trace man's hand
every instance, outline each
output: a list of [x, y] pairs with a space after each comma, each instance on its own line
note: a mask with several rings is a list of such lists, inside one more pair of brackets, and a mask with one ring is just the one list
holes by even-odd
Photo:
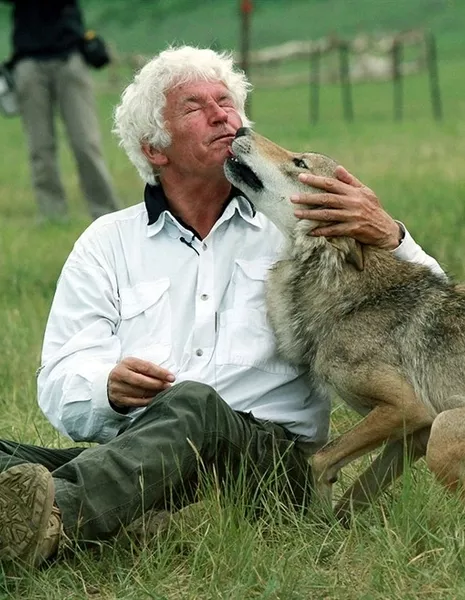
[[402, 240], [402, 232], [400, 227], [382, 207], [377, 197], [372, 190], [368, 188], [341, 166], [337, 166], [335, 179], [307, 174], [299, 174], [299, 180], [313, 187], [323, 190], [323, 193], [311, 193], [295, 195], [291, 197], [292, 202], [299, 204], [306, 204], [315, 208], [295, 210], [295, 215], [299, 218], [325, 222], [324, 225], [313, 230], [310, 235], [332, 237], [345, 236], [354, 238], [363, 244], [367, 244], [390, 250], [397, 248]]
[[131, 357], [127, 357], [115, 366], [109, 374], [107, 387], [109, 400], [116, 408], [127, 409], [140, 407], [148, 405], [153, 397], [160, 392], [169, 388], [175, 379], [174, 375], [167, 370], [151, 362]]

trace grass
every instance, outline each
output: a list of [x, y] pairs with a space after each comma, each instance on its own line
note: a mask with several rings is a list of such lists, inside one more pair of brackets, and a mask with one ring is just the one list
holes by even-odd
[[[68, 557], [51, 568], [33, 572], [18, 569], [0, 575], [0, 598], [77, 599], [193, 599], [343, 600], [414, 599], [432, 596], [440, 600], [465, 597], [465, 524], [463, 506], [456, 497], [448, 496], [434, 481], [421, 462], [406, 473], [402, 480], [346, 530], [334, 523], [324, 524], [314, 515], [291, 514], [271, 494], [267, 514], [256, 521], [247, 517], [242, 497], [219, 496], [211, 483], [203, 489], [203, 506], [195, 515], [173, 524], [166, 534], [143, 548], [113, 542]], [[305, 86], [283, 89], [256, 89], [250, 107], [258, 130], [291, 149], [314, 149], [334, 156], [377, 192], [387, 210], [404, 222], [420, 244], [431, 252], [454, 277], [465, 279], [465, 225], [463, 158], [465, 154], [465, 88], [459, 74], [465, 66], [464, 60], [456, 59], [440, 63], [445, 119], [439, 123], [432, 121], [425, 76], [417, 76], [407, 80], [405, 120], [393, 122], [389, 84], [365, 84], [354, 87], [355, 123], [342, 121], [338, 86], [326, 86], [322, 92], [322, 119], [315, 127], [308, 123], [308, 91]], [[4, 148], [0, 170], [0, 317], [2, 325], [2, 352], [0, 356], [0, 437], [65, 447], [70, 442], [55, 432], [38, 410], [35, 397], [35, 371], [39, 365], [41, 340], [57, 277], [75, 239], [89, 222], [80, 193], [72, 158], [62, 138], [61, 162], [73, 220], [67, 226], [37, 226], [28, 173], [26, 148], [19, 121], [2, 119], [0, 127]], [[105, 154], [119, 193], [126, 206], [141, 201], [143, 185], [110, 134], [112, 108], [121, 90], [109, 90], [104, 74], [96, 79]], [[345, 430], [355, 418], [343, 407], [336, 404], [333, 415], [333, 433]], [[358, 466], [344, 472], [341, 487], [345, 487], [357, 472]]]

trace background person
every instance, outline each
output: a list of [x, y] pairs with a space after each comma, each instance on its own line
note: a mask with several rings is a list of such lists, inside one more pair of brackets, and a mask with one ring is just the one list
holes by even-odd
[[[302, 447], [312, 452], [327, 440], [330, 408], [328, 396], [306, 379], [305, 371], [283, 361], [276, 353], [274, 339], [265, 314], [264, 285], [268, 268], [279, 256], [283, 235], [225, 179], [223, 165], [238, 127], [250, 125], [243, 110], [249, 86], [243, 73], [234, 70], [231, 56], [207, 49], [169, 48], [148, 63], [125, 90], [115, 114], [115, 132], [146, 184], [143, 202], [95, 221], [79, 238], [62, 271], [47, 324], [38, 384], [40, 406], [53, 425], [70, 438], [101, 443], [91, 448], [51, 449], [3, 441], [0, 445], [0, 559], [17, 558], [36, 564], [56, 551], [62, 527], [68, 536], [86, 540], [108, 538], [148, 509], [177, 508], [195, 499], [200, 462], [206, 469], [215, 468], [219, 482], [245, 472], [251, 491], [267, 496], [266, 480], [272, 476], [282, 501], [300, 507], [308, 505], [312, 476]], [[340, 202], [359, 206], [359, 233], [368, 236], [370, 242], [439, 268], [406, 234], [399, 247], [400, 228], [363, 186], [345, 184], [351, 188], [350, 202], [340, 195]]]
[[99, 127], [92, 84], [87, 68], [79, 51], [79, 45], [84, 35], [84, 23], [77, 0], [0, 0], [12, 5], [13, 33], [12, 37], [14, 77], [21, 117], [27, 139], [33, 186], [41, 218], [45, 220], [63, 220], [67, 213], [65, 191], [59, 174], [55, 117], [58, 111], [62, 118], [77, 165], [80, 185], [86, 199], [90, 213], [93, 219], [119, 208], [102, 154]]

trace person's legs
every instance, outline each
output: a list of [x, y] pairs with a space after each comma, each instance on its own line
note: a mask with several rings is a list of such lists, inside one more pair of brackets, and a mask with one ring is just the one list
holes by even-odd
[[[80, 451], [69, 461], [65, 461], [50, 473], [43, 466], [35, 464], [18, 464], [0, 474], [0, 560], [16, 558], [35, 564], [56, 552], [62, 524], [66, 535], [78, 541], [90, 541], [111, 536], [149, 509], [159, 509], [169, 506], [179, 507], [194, 500], [199, 471], [214, 469], [219, 481], [245, 476], [254, 495], [267, 494], [271, 479], [273, 492], [279, 493], [281, 499], [299, 507], [307, 506], [312, 482], [310, 468], [303, 454], [296, 446], [284, 428], [257, 420], [250, 415], [233, 411], [208, 385], [192, 382], [183, 382], [158, 395], [141, 415], [114, 439], [105, 444]], [[37, 455], [28, 454], [25, 449], [22, 458], [37, 460]], [[36, 484], [37, 492], [30, 488]]]
[[27, 139], [33, 186], [41, 217], [48, 220], [59, 220], [64, 218], [67, 212], [64, 189], [62, 185], [58, 169], [57, 148], [54, 121], [54, 105], [56, 100], [49, 75], [50, 71], [48, 62], [25, 59], [18, 63], [14, 71], [15, 84], [17, 91], [21, 118]]
[[110, 536], [132, 521], [148, 508], [164, 508], [175, 499], [186, 502], [192, 499], [200, 464], [208, 468], [214, 465], [219, 477], [238, 476], [245, 463], [249, 466], [248, 476], [252, 478], [255, 489], [270, 475], [279, 480], [280, 489], [289, 495], [294, 504], [305, 504], [310, 488], [310, 469], [306, 460], [281, 427], [258, 421], [252, 417], [233, 411], [209, 386], [192, 382], [183, 382], [160, 394], [138, 418], [121, 434], [104, 445], [87, 449], [74, 459], [53, 472], [57, 504], [61, 511], [66, 534], [79, 539], [93, 540]]
[[86, 448], [76, 447], [60, 449], [56, 448], [50, 448], [4, 440], [0, 440], [0, 473], [13, 466], [26, 463], [30, 463], [39, 464], [45, 467], [51, 472], [65, 464], [80, 454]]
[[100, 132], [91, 80], [87, 68], [80, 55], [76, 53], [71, 55], [67, 61], [63, 61], [56, 73], [56, 85], [58, 100], [62, 117], [65, 125], [72, 149], [76, 159], [81, 187], [84, 193], [91, 214], [94, 219], [106, 213], [118, 210], [120, 206], [112, 187], [111, 179], [102, 155]]

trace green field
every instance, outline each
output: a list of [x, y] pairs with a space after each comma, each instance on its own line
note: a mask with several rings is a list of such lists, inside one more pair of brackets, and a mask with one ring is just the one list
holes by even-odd
[[[253, 0], [251, 28], [251, 48], [258, 48], [275, 45], [291, 40], [314, 39], [335, 33], [351, 37], [360, 32], [389, 32], [424, 27], [439, 32], [444, 43], [443, 51], [449, 56], [458, 54], [464, 47], [462, 24], [465, 19], [465, 5], [459, 0], [411, 0], [401, 3], [391, 0]], [[143, 0], [136, 0], [130, 3], [125, 0], [101, 1], [87, 0], [83, 2], [87, 10], [87, 22], [105, 33], [121, 51], [154, 52], [172, 42], [196, 43], [202, 45], [215, 44], [224, 48], [240, 48], [240, 33], [239, 8], [242, 0], [162, 0], [147, 2]], [[285, 6], [285, 18], [282, 10]]]
[[[247, 518], [240, 497], [220, 498], [212, 485], [206, 485], [204, 504], [192, 520], [175, 524], [167, 534], [143, 548], [109, 543], [90, 553], [79, 553], [37, 573], [21, 570], [0, 574], [0, 598], [172, 600], [179, 599], [358, 600], [435, 598], [439, 600], [465, 598], [465, 516], [459, 499], [445, 495], [420, 462], [370, 510], [356, 517], [350, 529], [321, 523], [316, 516], [288, 514], [285, 508], [271, 498], [268, 514], [256, 522]], [[343, 122], [339, 86], [327, 86], [322, 90], [321, 119], [317, 126], [310, 125], [308, 116], [309, 90], [305, 87], [255, 89], [251, 102], [251, 114], [257, 131], [294, 150], [316, 150], [335, 157], [376, 192], [391, 215], [403, 221], [418, 242], [439, 261], [452, 277], [465, 280], [465, 83], [462, 75], [465, 64], [460, 18], [465, 12], [456, 2], [411, 0], [404, 15], [437, 23], [440, 55], [439, 71], [444, 108], [443, 122], [432, 120], [426, 74], [413, 76], [405, 81], [405, 119], [401, 122], [392, 121], [392, 87], [387, 83], [354, 85], [355, 122]], [[36, 407], [35, 370], [39, 367], [41, 340], [57, 278], [73, 242], [89, 222], [78, 187], [75, 167], [61, 130], [61, 162], [73, 220], [67, 226], [37, 226], [28, 168], [26, 146], [18, 119], [1, 119], [2, 159], [0, 169], [0, 312], [2, 351], [0, 358], [0, 437], [41, 444], [66, 445], [70, 442], [55, 432]], [[119, 194], [126, 206], [141, 201], [144, 186], [111, 135], [111, 115], [121, 89], [110, 89], [105, 72], [95, 77], [105, 154]], [[298, 40], [304, 28], [292, 11], [296, 9], [322, 11], [331, 5], [335, 21], [343, 2], [321, 0], [307, 3], [290, 2], [282, 34]], [[357, 15], [362, 15], [361, 25], [374, 26], [374, 2], [359, 1], [356, 11], [344, 9], [346, 31], [354, 30]], [[125, 48], [134, 49], [134, 21], [128, 22], [127, 35], [110, 20], [107, 31], [120, 35]], [[346, 428], [354, 417], [338, 404], [334, 410], [333, 433]], [[397, 25], [393, 2], [379, 2], [380, 24], [384, 14], [386, 28]], [[261, 2], [259, 14], [278, 20], [279, 1]], [[199, 10], [199, 38], [186, 40], [209, 44], [204, 8]], [[101, 20], [109, 5], [87, 1], [91, 13]], [[154, 32], [157, 47], [163, 45], [157, 28], [169, 27], [169, 10]], [[217, 2], [218, 15], [232, 9], [232, 4]], [[357, 471], [348, 469], [341, 484], [345, 487]], [[148, 39], [141, 28], [141, 51], [148, 51]], [[124, 2], [115, 2], [114, 7], [124, 10]], [[141, 14], [148, 9], [140, 2]]]
[[[463, 24], [465, 20], [465, 4], [460, 0], [409, 0], [401, 3], [395, 0], [253, 0], [251, 31], [252, 35], [251, 44], [252, 49], [275, 45], [291, 40], [316, 39], [336, 32], [341, 36], [351, 37], [361, 32], [393, 32], [416, 28], [428, 28], [436, 32], [440, 37], [442, 52], [447, 57], [461, 55], [465, 47]], [[149, 0], [80, 0], [85, 12], [87, 26], [98, 29], [120, 52], [139, 52], [151, 54], [171, 43], [191, 43], [240, 49], [240, 33], [239, 8], [242, 0]], [[7, 29], [8, 9], [0, 4], [0, 56], [7, 53], [9, 34]]]

